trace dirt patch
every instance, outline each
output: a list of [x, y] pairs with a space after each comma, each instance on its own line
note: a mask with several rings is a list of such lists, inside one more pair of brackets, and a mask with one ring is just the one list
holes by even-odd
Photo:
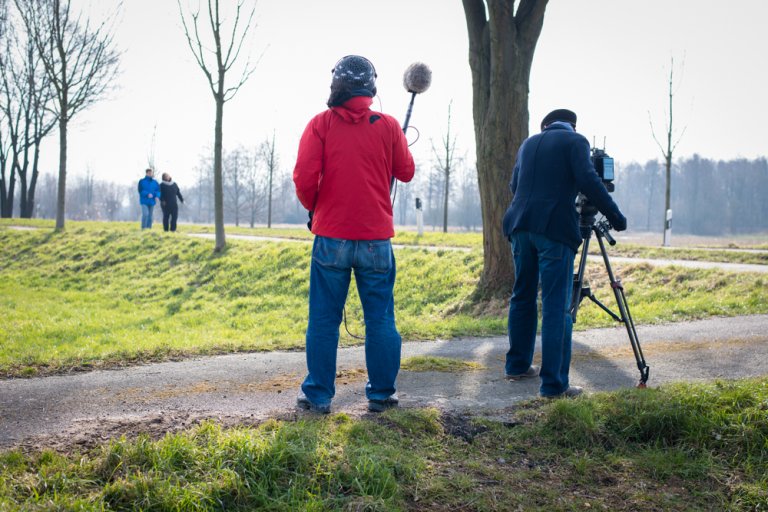
[[[146, 435], [153, 439], [158, 439], [166, 434], [188, 429], [206, 420], [215, 420], [225, 422], [232, 422], [232, 418], [225, 418], [214, 416], [203, 416], [176, 412], [167, 414], [163, 412], [141, 417], [112, 417], [105, 419], [92, 419], [75, 421], [70, 428], [55, 434], [35, 436], [27, 439], [15, 446], [25, 452], [36, 452], [43, 448], [62, 453], [82, 452], [87, 451], [124, 436], [128, 439], [133, 439], [141, 435]], [[243, 422], [246, 418], [238, 418], [238, 422]]]
[[475, 437], [483, 433], [488, 431], [488, 427], [473, 421], [476, 416], [470, 414], [448, 413], [442, 413], [440, 420], [446, 433], [455, 437], [461, 438], [468, 443], [472, 443]]

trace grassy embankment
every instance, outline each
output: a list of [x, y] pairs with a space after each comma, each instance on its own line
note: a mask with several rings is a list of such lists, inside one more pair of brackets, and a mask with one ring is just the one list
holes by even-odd
[[15, 451], [0, 453], [0, 510], [8, 510], [436, 510], [508, 511], [513, 510], [609, 510], [613, 511], [702, 510], [765, 510], [768, 505], [768, 379], [666, 386], [659, 389], [629, 390], [553, 402], [538, 400], [525, 404], [504, 422], [440, 414], [434, 410], [394, 410], [377, 417], [354, 419], [342, 414], [294, 421], [268, 421], [260, 425], [225, 429], [211, 422], [156, 440], [144, 436], [117, 440], [83, 453], [27, 452]]
[[[223, 255], [212, 254], [212, 241], [155, 231], [142, 233], [128, 223], [69, 223], [66, 232], [58, 234], [48, 229], [20, 231], [4, 228], [15, 220], [0, 222], [0, 309], [4, 314], [0, 330], [0, 376], [33, 375], [194, 355], [239, 351], [301, 348], [306, 324], [309, 244], [241, 241], [232, 240]], [[503, 303], [478, 312], [469, 301], [483, 263], [480, 251], [430, 251], [422, 249], [405, 249], [397, 251], [398, 275], [396, 290], [398, 327], [406, 340], [473, 335], [504, 334], [506, 319]], [[624, 283], [636, 323], [672, 321], [710, 316], [764, 313], [768, 311], [768, 291], [763, 276], [674, 267], [653, 267], [647, 264], [615, 265]], [[602, 266], [591, 263], [589, 270], [593, 290], [602, 301], [614, 304]], [[586, 306], [580, 310], [577, 328], [613, 325], [613, 321], [596, 307]], [[351, 332], [362, 335], [361, 312], [353, 285], [347, 311]], [[342, 331], [342, 344], [359, 343]], [[455, 246], [458, 233], [441, 242]], [[50, 223], [35, 221], [31, 224], [47, 227]]]

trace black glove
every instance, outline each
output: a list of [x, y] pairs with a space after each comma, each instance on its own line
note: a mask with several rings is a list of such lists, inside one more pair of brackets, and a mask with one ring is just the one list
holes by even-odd
[[627, 220], [625, 216], [619, 212], [610, 222], [613, 229], [618, 232], [623, 231], [627, 229]]
[[307, 223], [307, 227], [311, 232], [312, 228], [312, 223], [313, 215], [313, 211], [309, 211], [308, 213], [308, 217], [309, 219]]

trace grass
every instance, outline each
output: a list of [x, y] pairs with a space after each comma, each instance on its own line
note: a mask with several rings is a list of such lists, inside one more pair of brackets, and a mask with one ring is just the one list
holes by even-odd
[[403, 358], [401, 362], [401, 369], [410, 371], [421, 372], [432, 371], [454, 373], [459, 372], [479, 370], [484, 369], [483, 365], [473, 361], [467, 361], [454, 358], [435, 356], [414, 356]]
[[551, 402], [538, 400], [523, 404], [503, 422], [463, 415], [443, 415], [435, 410], [396, 410], [355, 420], [343, 414], [292, 421], [268, 421], [256, 427], [223, 428], [211, 422], [154, 440], [146, 436], [115, 440], [89, 451], [64, 453], [11, 451], [0, 454], [0, 510], [465, 510], [492, 511], [523, 510], [562, 511], [575, 510], [649, 511], [654, 510], [766, 510], [768, 499], [768, 378], [668, 386], [657, 389], [629, 390]]
[[[200, 355], [245, 351], [302, 348], [307, 312], [309, 244], [231, 241], [223, 255], [213, 255], [211, 241], [174, 234], [138, 231], [132, 223], [69, 223], [65, 233], [55, 233], [47, 229], [22, 231], [0, 228], [0, 309], [5, 314], [0, 329], [0, 376], [26, 376]], [[502, 303], [496, 309], [476, 308], [470, 299], [481, 270], [482, 256], [479, 251], [429, 251], [425, 249], [397, 250], [398, 276], [395, 292], [398, 328], [406, 341], [476, 335], [500, 335], [506, 331], [506, 314]], [[652, 267], [646, 264], [621, 265], [615, 269], [625, 284], [634, 319], [638, 324], [717, 316], [768, 313], [768, 290], [761, 275], [674, 267]], [[596, 295], [610, 306], [614, 302], [603, 268], [591, 263], [587, 272]], [[577, 329], [613, 325], [613, 321], [595, 306], [586, 305], [580, 309]], [[352, 334], [364, 333], [360, 304], [352, 285], [346, 309]], [[341, 344], [360, 343], [342, 331]], [[30, 224], [44, 226], [41, 220]]]

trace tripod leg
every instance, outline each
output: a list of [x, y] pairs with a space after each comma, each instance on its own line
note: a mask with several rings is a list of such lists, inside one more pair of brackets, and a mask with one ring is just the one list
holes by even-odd
[[586, 293], [583, 287], [584, 275], [590, 238], [586, 237], [583, 242], [579, 263], [578, 270], [574, 277], [571, 303], [569, 312], [572, 318], [572, 320], [575, 324], [579, 307], [582, 300], [589, 292]]
[[625, 325], [632, 349], [641, 375], [639, 385], [636, 387], [645, 388], [649, 375], [649, 368], [645, 360], [631, 315], [622, 284], [615, 277], [612, 270], [604, 244], [599, 234], [597, 238], [605, 265], [620, 313], [620, 321]]

